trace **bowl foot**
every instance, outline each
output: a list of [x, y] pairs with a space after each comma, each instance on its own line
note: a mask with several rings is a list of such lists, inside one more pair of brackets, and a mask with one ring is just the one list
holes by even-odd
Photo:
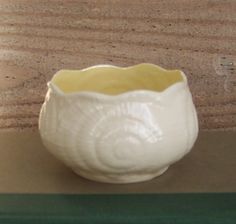
[[124, 184], [142, 182], [147, 181], [159, 176], [163, 174], [168, 168], [168, 166], [164, 168], [155, 173], [145, 174], [137, 174], [123, 175], [125, 174], [119, 175], [117, 174], [113, 175], [103, 174], [105, 175], [98, 174], [94, 174], [78, 169], [73, 169], [74, 172], [80, 176], [81, 176], [87, 179], [99, 182], [109, 183], [118, 184]]

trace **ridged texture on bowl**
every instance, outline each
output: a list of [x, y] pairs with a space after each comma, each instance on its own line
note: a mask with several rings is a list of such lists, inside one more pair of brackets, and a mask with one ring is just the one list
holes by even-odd
[[41, 136], [44, 143], [49, 151], [69, 166], [77, 173], [87, 178], [104, 182], [117, 183], [125, 183], [142, 181], [150, 179], [161, 174], [173, 163], [181, 158], [190, 151], [196, 139], [198, 131], [198, 125], [196, 113], [187, 84], [183, 82], [178, 82], [162, 92], [142, 91], [134, 91], [115, 96], [108, 96], [96, 93], [58, 94], [49, 89], [45, 102], [42, 107], [40, 115], [39, 126]]

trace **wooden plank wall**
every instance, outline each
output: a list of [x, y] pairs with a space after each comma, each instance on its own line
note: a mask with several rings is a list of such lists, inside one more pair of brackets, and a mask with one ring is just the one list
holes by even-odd
[[175, 68], [181, 69], [187, 74], [190, 86], [198, 112], [201, 129], [236, 129], [236, 0], [88, 0], [0, 0], [0, 130], [8, 130], [37, 129], [38, 114], [46, 91], [46, 83], [57, 70], [64, 68], [82, 68], [97, 64], [113, 64], [123, 66], [131, 65], [143, 62], [151, 62], [170, 69]]

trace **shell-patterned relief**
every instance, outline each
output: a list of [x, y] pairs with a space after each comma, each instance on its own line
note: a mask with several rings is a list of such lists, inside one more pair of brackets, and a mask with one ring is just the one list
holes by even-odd
[[[156, 172], [161, 169], [168, 166], [180, 158], [189, 151], [196, 138], [197, 130], [197, 126], [192, 125], [192, 121], [197, 114], [190, 98], [191, 94], [184, 89], [169, 94], [149, 92], [138, 93], [138, 92], [129, 93], [121, 100], [106, 101], [95, 97], [67, 97], [57, 96], [51, 93], [49, 99], [45, 101], [44, 108], [42, 108], [40, 118], [40, 126], [42, 138], [45, 144], [53, 154], [70, 166], [90, 173], [111, 174], [124, 174], [146, 172]], [[190, 109], [193, 113], [188, 113]]]

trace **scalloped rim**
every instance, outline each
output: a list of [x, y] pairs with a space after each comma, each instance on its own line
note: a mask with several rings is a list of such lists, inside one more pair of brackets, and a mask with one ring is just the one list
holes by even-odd
[[[174, 83], [162, 91], [142, 90], [133, 90], [118, 94], [114, 95], [111, 95], [97, 92], [89, 91], [81, 91], [70, 93], [66, 93], [64, 92], [51, 81], [50, 80], [47, 84], [50, 89], [52, 89], [53, 93], [57, 93], [56, 94], [64, 97], [68, 97], [81, 96], [86, 97], [101, 98], [109, 100], [110, 99], [127, 98], [125, 97], [136, 95], [141, 95], [146, 94], [151, 95], [155, 94], [158, 95], [162, 94], [166, 94], [181, 88], [188, 86], [187, 80], [186, 76], [183, 71], [176, 69], [172, 70], [168, 70], [154, 64], [148, 63], [142, 63], [131, 66], [125, 67], [110, 65], [103, 64], [105, 65], [97, 65], [89, 67], [79, 70], [80, 71], [85, 71], [91, 69], [95, 69], [98, 67], [111, 67], [119, 69], [132, 69], [139, 66], [143, 65], [148, 66], [154, 66], [156, 69], [161, 70], [167, 72], [174, 72], [179, 71], [183, 79], [183, 81]], [[62, 69], [64, 70], [59, 70], [53, 77], [52, 79], [56, 76], [63, 71], [73, 71], [75, 70], [70, 70]]]

